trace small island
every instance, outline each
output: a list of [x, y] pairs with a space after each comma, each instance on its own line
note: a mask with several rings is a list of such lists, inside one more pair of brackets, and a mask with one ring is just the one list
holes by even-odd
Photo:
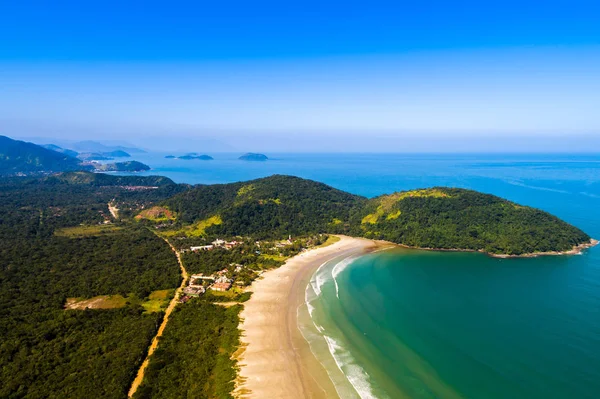
[[106, 164], [98, 165], [96, 167], [96, 171], [101, 172], [136, 172], [147, 171], [151, 169], [148, 165], [142, 163], [137, 161], [128, 161], [126, 162], [122, 162]]
[[213, 158], [211, 156], [203, 154], [204, 155], [195, 155], [190, 154], [182, 156], [181, 156], [176, 159], [187, 160], [213, 160]]
[[173, 155], [168, 155], [163, 158], [167, 159], [173, 159], [177, 158]]
[[238, 158], [239, 160], [250, 161], [266, 161], [269, 159], [266, 155], [258, 153], [246, 153]]

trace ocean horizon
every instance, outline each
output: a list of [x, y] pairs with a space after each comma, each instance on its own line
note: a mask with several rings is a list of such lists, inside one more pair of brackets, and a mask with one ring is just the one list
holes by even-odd
[[[328, 372], [341, 397], [380, 398], [567, 398], [597, 398], [600, 386], [600, 250], [596, 247], [574, 256], [551, 256], [523, 259], [498, 259], [477, 253], [452, 253], [394, 248], [350, 259], [336, 259], [325, 264], [316, 272], [307, 288], [305, 314], [299, 314], [300, 326], [315, 355]], [[273, 154], [267, 162], [244, 162], [229, 154], [213, 161], [189, 161], [164, 159], [164, 154], [145, 154], [134, 158], [153, 167], [145, 175], [165, 175], [179, 183], [210, 184], [247, 180], [277, 174], [288, 174], [319, 181], [352, 193], [372, 197], [396, 191], [436, 186], [448, 186], [472, 189], [501, 196], [517, 203], [543, 209], [577, 226], [594, 238], [600, 237], [600, 156], [556, 154]]]

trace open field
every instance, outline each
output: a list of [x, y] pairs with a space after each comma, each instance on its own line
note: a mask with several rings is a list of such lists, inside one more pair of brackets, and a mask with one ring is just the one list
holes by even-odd
[[113, 233], [119, 231], [124, 228], [110, 224], [102, 224], [100, 225], [85, 225], [72, 227], [68, 227], [57, 229], [53, 234], [60, 237], [77, 238], [105, 235]]
[[144, 307], [145, 310], [150, 313], [157, 312], [165, 309], [173, 293], [171, 288], [166, 290], [158, 290], [151, 293], [147, 300], [143, 300], [132, 294], [125, 297], [121, 295], [102, 295], [90, 298], [67, 298], [65, 309], [70, 310], [83, 310], [87, 308], [92, 309], [108, 309], [121, 308], [128, 304], [138, 304]]

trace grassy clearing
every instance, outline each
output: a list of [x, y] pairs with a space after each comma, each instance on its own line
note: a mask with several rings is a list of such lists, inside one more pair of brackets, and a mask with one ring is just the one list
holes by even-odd
[[104, 295], [86, 299], [80, 298], [67, 298], [67, 301], [65, 305], [65, 309], [74, 310], [83, 310], [87, 308], [94, 309], [107, 309], [120, 308], [126, 306], [127, 299], [120, 295]]
[[367, 215], [361, 220], [361, 224], [376, 224], [384, 215], [386, 220], [390, 220], [397, 219], [402, 213], [398, 210], [392, 212], [395, 204], [404, 199], [409, 198], [423, 197], [442, 198], [452, 197], [440, 189], [423, 189], [419, 190], [414, 190], [386, 195], [379, 198], [379, 205], [375, 212]]
[[125, 297], [121, 295], [103, 295], [90, 298], [68, 298], [64, 308], [70, 310], [101, 309], [111, 309], [124, 307], [128, 304], [137, 304], [142, 306], [149, 313], [157, 312], [165, 309], [168, 305], [169, 301], [174, 293], [173, 289], [161, 290], [152, 292], [147, 300], [141, 300], [135, 294], [130, 294]]
[[218, 225], [222, 224], [222, 218], [218, 215], [216, 215], [198, 222], [192, 225], [183, 228], [179, 230], [164, 231], [160, 234], [167, 237], [180, 236], [197, 237], [201, 237], [206, 235], [206, 229], [214, 225]]
[[80, 238], [85, 237], [105, 235], [114, 233], [123, 229], [122, 227], [109, 224], [104, 224], [100, 225], [79, 226], [62, 228], [55, 231], [54, 236], [73, 238]]
[[255, 185], [254, 184], [251, 184], [243, 186], [238, 190], [237, 195], [238, 197], [243, 196], [249, 193], [255, 189]]
[[135, 218], [135, 219], [139, 220], [143, 219], [148, 220], [155, 222], [163, 222], [177, 219], [175, 213], [165, 207], [157, 206], [141, 211]]
[[316, 248], [320, 248], [329, 246], [335, 243], [340, 241], [340, 237], [333, 235], [329, 235], [327, 240], [322, 244], [316, 247]]
[[283, 261], [287, 259], [285, 256], [280, 255], [266, 254], [262, 254], [261, 257], [265, 259], [273, 260], [278, 261]]

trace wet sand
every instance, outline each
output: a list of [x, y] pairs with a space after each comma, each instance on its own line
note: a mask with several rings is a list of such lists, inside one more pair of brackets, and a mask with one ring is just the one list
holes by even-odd
[[325, 262], [337, 257], [361, 253], [376, 247], [377, 243], [370, 240], [340, 236], [341, 240], [329, 246], [305, 252], [290, 259], [281, 267], [264, 273], [262, 277], [252, 284], [253, 295], [245, 305], [241, 315], [242, 321], [239, 327], [242, 331], [241, 348], [237, 356], [240, 368], [235, 395], [239, 398], [337, 398], [338, 395], [326, 371], [313, 355], [308, 344], [298, 328], [297, 317], [297, 308], [305, 303], [305, 290], [313, 273]]

